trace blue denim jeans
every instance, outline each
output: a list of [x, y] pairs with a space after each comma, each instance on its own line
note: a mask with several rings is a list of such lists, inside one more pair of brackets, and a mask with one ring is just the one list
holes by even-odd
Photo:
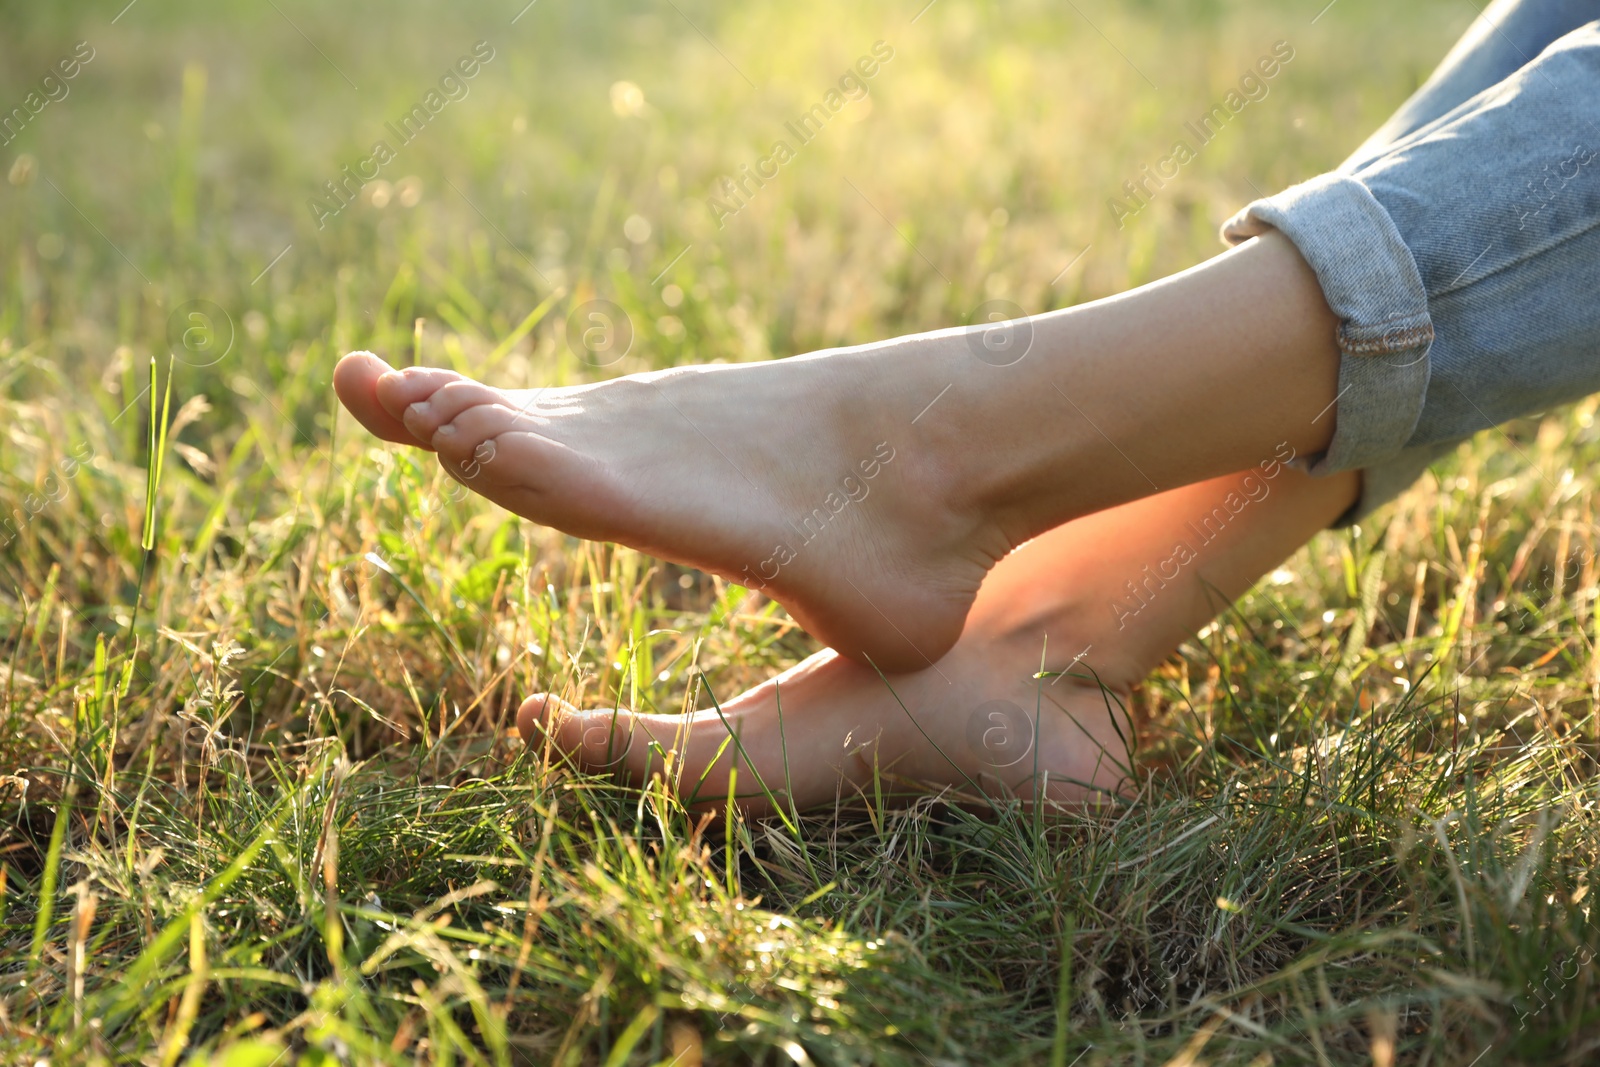
[[1495, 0], [1419, 91], [1339, 169], [1248, 205], [1222, 227], [1224, 240], [1236, 243], [1275, 227], [1291, 240], [1312, 267], [1339, 322], [1340, 365], [1334, 435], [1326, 453], [1307, 458], [1306, 468], [1317, 475], [1363, 470], [1363, 496], [1340, 523], [1350, 523], [1402, 491], [1435, 459], [1478, 431], [1600, 391], [1600, 0]]

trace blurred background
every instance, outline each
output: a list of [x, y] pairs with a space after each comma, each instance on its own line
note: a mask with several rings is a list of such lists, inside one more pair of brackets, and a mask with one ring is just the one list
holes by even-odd
[[[1217, 1027], [1211, 991], [1260, 1022], [1214, 1038], [1257, 1066], [1315, 1045], [1322, 1062], [1381, 1062], [1379, 1038], [1469, 1064], [1564, 949], [1584, 938], [1593, 831], [1567, 820], [1535, 871], [1509, 828], [1583, 805], [1600, 669], [1595, 650], [1594, 399], [1468, 443], [1359, 529], [1321, 536], [1157, 672], [1137, 697], [1149, 766], [1170, 771], [1113, 833], [1091, 819], [1050, 849], [1026, 826], [1000, 835], [928, 813], [825, 815], [816, 854], [770, 825], [702, 852], [682, 811], [551, 764], [525, 760], [505, 718], [527, 691], [676, 710], [701, 680], [725, 697], [815, 650], [777, 606], [713, 578], [523, 524], [455, 487], [428, 458], [381, 447], [337, 409], [328, 379], [346, 350], [450, 367], [505, 386], [565, 384], [689, 362], [761, 360], [1108, 296], [1215, 255], [1219, 224], [1246, 202], [1332, 168], [1415, 89], [1479, 10], [1460, 0], [818, 0], [814, 2], [146, 0], [44, 4], [0, 1], [0, 780], [0, 940], [32, 977], [0, 998], [19, 1050], [98, 1048], [81, 1018], [164, 1019], [120, 1031], [118, 1053], [172, 1062], [190, 1040], [219, 1048], [261, 1024], [305, 1050], [375, 1038], [388, 1050], [482, 1048], [492, 1032], [463, 973], [492, 986], [532, 1062], [631, 1062], [618, 1030], [667, 1001], [733, 1061], [867, 1048], [883, 1062], [1036, 1062], [1087, 1041], [1094, 1062], [1189, 1062]], [[283, 794], [303, 807], [190, 943], [189, 894], [250, 848]], [[417, 934], [356, 999], [340, 953], [373, 950], [396, 924]], [[451, 956], [438, 930], [358, 908], [434, 914], [440, 900], [478, 957]], [[187, 1009], [177, 999], [209, 954], [238, 971]], [[562, 894], [529, 957], [530, 880]], [[1575, 985], [1524, 1043], [1593, 1008]], [[87, 1009], [72, 945], [99, 930]], [[651, 1015], [642, 1048], [677, 1049], [678, 1029]], [[553, 825], [556, 858], [528, 875], [529, 854]], [[1325, 747], [1361, 727], [1366, 764]], [[1479, 832], [1468, 875], [1446, 839]], [[136, 963], [158, 922], [170, 956]], [[1313, 761], [1332, 801], [1308, 815]], [[1200, 138], [1199, 120], [1220, 106], [1227, 122]], [[871, 984], [872, 1011], [837, 983]], [[464, 1031], [436, 1028], [447, 999]]]
[[[1218, 223], [1245, 202], [1333, 166], [1413, 88], [1475, 12], [1465, 3], [1394, 5], [1342, 0], [1313, 22], [1322, 4], [1265, 2], [712, 4], [706, 2], [463, 4], [135, 3], [123, 9], [7, 4], [0, 104], [17, 107], [81, 40], [94, 56], [6, 147], [4, 333], [13, 346], [49, 344], [60, 373], [109, 372], [118, 346], [164, 355], [167, 313], [189, 300], [211, 300], [232, 318], [240, 337], [216, 381], [244, 371], [263, 384], [323, 374], [333, 355], [353, 345], [404, 353], [422, 316], [429, 355], [494, 348], [551, 292], [608, 297], [631, 315], [640, 342], [619, 371], [688, 360], [765, 358], [964, 321], [983, 300], [1006, 299], [1033, 313], [1124, 289], [1214, 254]], [[1232, 91], [1280, 41], [1294, 56], [1228, 126], [1120, 226], [1108, 202], [1169, 154], [1185, 127]], [[879, 41], [893, 56], [807, 145], [785, 126], [821, 100]], [[389, 130], [481, 41], [494, 56], [408, 145]], [[322, 220], [307, 202], [365, 158], [380, 139], [395, 151], [349, 208]], [[708, 200], [785, 139], [795, 156], [721, 223]], [[504, 356], [537, 352], [562, 334], [560, 310]]]

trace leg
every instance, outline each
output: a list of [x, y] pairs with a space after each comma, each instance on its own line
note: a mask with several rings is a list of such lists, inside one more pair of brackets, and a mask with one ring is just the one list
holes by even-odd
[[[754, 814], [768, 809], [756, 775], [777, 795], [791, 782], [797, 807], [826, 803], [840, 791], [870, 790], [875, 767], [920, 789], [944, 785], [968, 793], [1032, 795], [1036, 784], [1049, 799], [1068, 802], [1121, 785], [1128, 760], [1114, 718], [1116, 702], [1087, 681], [1091, 671], [1114, 694], [1124, 694], [1221, 608], [1347, 508], [1357, 493], [1357, 474], [1315, 479], [1273, 463], [1254, 470], [1176, 489], [1075, 520], [1023, 546], [990, 572], [954, 648], [932, 668], [884, 677], [828, 650], [750, 691], [722, 702], [722, 711], [741, 741], [717, 754], [729, 731], [713, 708], [684, 717], [602, 710], [579, 712], [552, 697], [530, 697], [517, 717], [520, 733], [534, 744], [543, 736], [588, 769], [614, 771], [636, 782], [662, 771], [681, 793], [713, 809], [726, 802], [734, 762], [741, 807]], [[1037, 679], [1040, 668], [1072, 675]]]
[[[1388, 131], [1402, 134], [1393, 144], [1374, 138], [1346, 167], [1252, 204], [1224, 226], [1225, 237], [1239, 241], [1274, 230], [1290, 238], [1315, 272], [1340, 322], [1338, 430], [1325, 453], [1306, 456], [1314, 474], [1360, 468], [1365, 486], [1352, 520], [1400, 492], [1439, 454], [1478, 431], [1600, 391], [1600, 304], [1593, 299], [1600, 277], [1600, 18], [1544, 44], [1545, 35], [1575, 17], [1600, 15], [1600, 5], [1553, 3], [1496, 4], [1486, 17], [1504, 24], [1484, 27], [1458, 51]], [[1450, 98], [1510, 65], [1512, 72], [1451, 107]], [[1407, 133], [1397, 129], [1441, 109], [1443, 113]]]
[[985, 573], [1013, 548], [1070, 519], [1166, 489], [1242, 470], [1284, 449], [1325, 449], [1333, 429], [1337, 326], [1312, 274], [1286, 239], [1273, 233], [1176, 276], [1123, 295], [994, 329], [1025, 329], [1030, 346], [1000, 360], [984, 343], [991, 331], [949, 330], [796, 359], [640, 374], [575, 389], [505, 392], [435, 369], [394, 370], [363, 352], [341, 361], [334, 383], [345, 404], [378, 436], [436, 450], [449, 473], [513, 511], [580, 536], [616, 541], [768, 591], [820, 640], [852, 657], [895, 671], [928, 666], [955, 644]]

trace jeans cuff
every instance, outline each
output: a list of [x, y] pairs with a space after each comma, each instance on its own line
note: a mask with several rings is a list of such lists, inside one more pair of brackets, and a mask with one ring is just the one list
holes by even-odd
[[1356, 502], [1331, 525], [1335, 528], [1346, 527], [1356, 523], [1409, 488], [1427, 469], [1461, 445], [1461, 439], [1406, 448], [1395, 455], [1363, 469], [1361, 493]]
[[1341, 351], [1337, 397], [1318, 418], [1336, 418], [1335, 433], [1325, 454], [1305, 457], [1307, 469], [1315, 476], [1375, 467], [1399, 453], [1413, 434], [1421, 413], [1429, 378], [1429, 352], [1435, 335], [1421, 273], [1392, 218], [1360, 180], [1337, 173], [1321, 176], [1245, 207], [1222, 227], [1223, 240], [1235, 244], [1273, 229], [1283, 232], [1314, 271], [1329, 306], [1339, 320], [1337, 343]]

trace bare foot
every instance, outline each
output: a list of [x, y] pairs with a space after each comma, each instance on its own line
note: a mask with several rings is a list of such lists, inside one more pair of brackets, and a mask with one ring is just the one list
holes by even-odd
[[[773, 807], [806, 809], [879, 789], [897, 799], [949, 786], [963, 804], [1008, 797], [1068, 803], [1116, 791], [1129, 775], [1131, 734], [1121, 709], [1127, 691], [1105, 690], [1071, 676], [1039, 677], [1044, 643], [1038, 633], [1003, 632], [975, 622], [936, 666], [888, 677], [826, 649], [762, 685], [688, 716], [635, 714], [621, 709], [579, 711], [547, 694], [529, 698], [518, 712], [518, 732], [536, 746], [547, 729], [554, 746], [587, 770], [610, 772], [637, 785], [661, 773], [692, 808], [721, 809], [732, 792], [747, 815], [769, 814]], [[1049, 666], [1088, 677], [1083, 661], [1071, 664], [1081, 649], [1050, 648]]]
[[930, 666], [955, 644], [985, 573], [1011, 549], [1076, 517], [1132, 501], [1162, 486], [1188, 485], [1280, 455], [1327, 449], [1339, 362], [1334, 317], [1312, 272], [1286, 238], [1269, 233], [1180, 275], [1117, 297], [1009, 323], [940, 331], [772, 362], [678, 368], [574, 388], [502, 391], [438, 369], [393, 370], [368, 352], [341, 360], [333, 380], [343, 403], [379, 437], [434, 450], [451, 476], [523, 516], [585, 538], [614, 541], [722, 576], [773, 595], [812, 635], [847, 656], [902, 673]]
[[[931, 357], [845, 352], [759, 364], [682, 368], [571, 388], [522, 391], [499, 390], [443, 369], [411, 368], [395, 371], [369, 352], [344, 357], [333, 378], [341, 401], [378, 437], [436, 451], [444, 468], [457, 480], [517, 514], [583, 538], [622, 543], [655, 556], [702, 569], [772, 596], [820, 642], [891, 672], [929, 667], [955, 643], [984, 575], [1015, 543], [960, 486], [964, 475], [910, 425], [918, 404], [925, 404]], [[951, 346], [951, 358], [973, 362], [959, 343]]]
[[1127, 694], [1152, 665], [1146, 645], [1116, 628], [1114, 615], [1098, 602], [1103, 582], [1075, 580], [1089, 565], [1083, 550], [1106, 533], [1104, 518], [1092, 517], [1060, 528], [1022, 547], [990, 572], [959, 641], [938, 663], [920, 671], [886, 675], [826, 650], [780, 675], [738, 696], [721, 699], [720, 713], [702, 693], [692, 716], [639, 714], [609, 709], [580, 711], [546, 693], [532, 697], [519, 709], [518, 730], [533, 745], [546, 736], [585, 769], [612, 772], [636, 784], [664, 771], [678, 794], [700, 808], [725, 805], [730, 791], [729, 771], [738, 766], [733, 790], [747, 814], [770, 813], [769, 791], [782, 807], [807, 808], [876, 787], [874, 780], [902, 795], [949, 787], [968, 802], [1008, 796], [1067, 803], [1118, 790], [1128, 777], [1132, 736], [1122, 709]]
[[[889, 677], [829, 652], [820, 653], [771, 681], [691, 716], [639, 715], [608, 710], [580, 711], [547, 695], [532, 696], [519, 710], [518, 731], [533, 744], [546, 736], [581, 765], [638, 781], [664, 771], [679, 794], [711, 807], [729, 796], [729, 771], [738, 765], [736, 792], [748, 812], [765, 812], [771, 806], [756, 777], [786, 806], [825, 803], [841, 791], [872, 788], [874, 767], [918, 791], [949, 786], [960, 792], [1068, 801], [1119, 788], [1127, 780], [1129, 730], [1118, 701], [1218, 610], [1349, 506], [1360, 490], [1356, 473], [1317, 480], [1275, 464], [1162, 493], [1078, 519], [1033, 539], [993, 568], [982, 585], [959, 641], [935, 666]], [[1225, 503], [1240, 511], [1225, 523], [1215, 518]], [[1195, 517], [1208, 517], [1215, 528], [1196, 535]]]

